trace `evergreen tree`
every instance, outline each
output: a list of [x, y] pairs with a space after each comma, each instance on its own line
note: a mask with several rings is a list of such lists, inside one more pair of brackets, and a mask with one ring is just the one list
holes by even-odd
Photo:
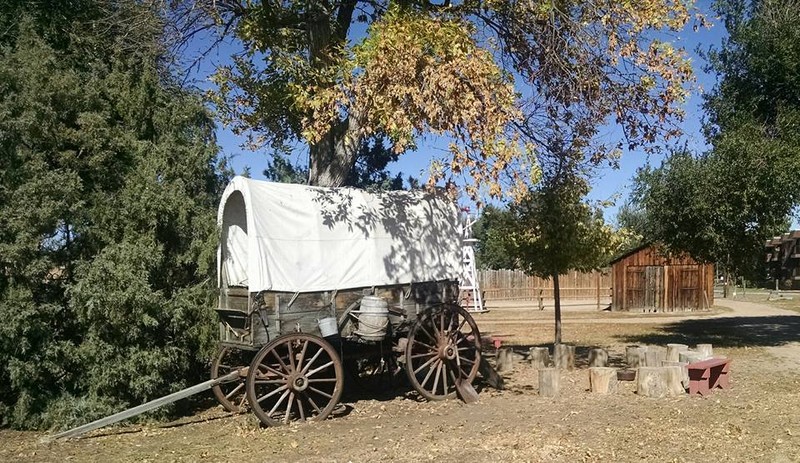
[[210, 293], [216, 235], [215, 210], [224, 180], [218, 171], [213, 121], [196, 92], [181, 87], [166, 67], [169, 57], [162, 42], [162, 23], [155, 11], [138, 2], [71, 1], [61, 16], [53, 13], [49, 3], [5, 8], [0, 12], [0, 24], [5, 25], [0, 47], [0, 320], [0, 418], [5, 425], [24, 428], [74, 425], [163, 395], [207, 375], [205, 361], [213, 327]]

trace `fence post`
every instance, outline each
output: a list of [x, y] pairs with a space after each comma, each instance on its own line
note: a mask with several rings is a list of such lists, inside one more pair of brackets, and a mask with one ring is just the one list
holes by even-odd
[[600, 299], [601, 295], [601, 288], [600, 290], [601, 280], [600, 273], [601, 272], [597, 271], [595, 272], [596, 276], [596, 293], [597, 307], [597, 311], [601, 311], [601, 303]]

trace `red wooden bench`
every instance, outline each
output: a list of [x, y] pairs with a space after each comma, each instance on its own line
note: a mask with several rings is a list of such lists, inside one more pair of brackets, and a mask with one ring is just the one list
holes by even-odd
[[711, 390], [718, 387], [722, 389], [727, 389], [730, 385], [729, 380], [731, 359], [720, 357], [687, 364], [689, 379], [689, 395], [697, 395], [707, 396]]

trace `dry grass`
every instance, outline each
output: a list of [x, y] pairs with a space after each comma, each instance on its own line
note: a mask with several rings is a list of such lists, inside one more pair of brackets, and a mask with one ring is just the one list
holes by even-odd
[[[600, 315], [586, 319], [579, 317], [564, 325], [564, 340], [578, 345], [579, 369], [562, 373], [562, 395], [554, 400], [537, 396], [538, 373], [522, 361], [506, 378], [508, 389], [496, 391], [482, 387], [479, 404], [465, 405], [455, 400], [431, 403], [417, 400], [414, 394], [398, 390], [377, 400], [364, 399], [344, 404], [337, 416], [324, 422], [263, 429], [250, 414], [229, 416], [216, 407], [171, 427], [119, 428], [85, 439], [48, 445], [38, 444], [39, 433], [0, 432], [0, 461], [252, 461], [526, 461], [569, 462], [592, 461], [639, 462], [686, 461], [800, 461], [800, 377], [795, 373], [800, 366], [800, 317], [756, 317], [740, 319], [735, 323], [709, 319], [690, 321], [620, 323], [617, 318]], [[682, 340], [692, 344], [712, 341], [716, 352], [733, 358], [733, 389], [702, 398], [683, 396], [657, 400], [636, 396], [632, 383], [622, 383], [615, 394], [599, 395], [588, 393], [585, 348], [598, 345], [609, 349], [613, 362], [620, 362], [625, 344]], [[527, 323], [505, 323], [515, 315], [493, 311], [482, 316], [481, 328], [525, 353], [527, 346], [551, 343], [554, 329], [547, 319], [531, 316]]]

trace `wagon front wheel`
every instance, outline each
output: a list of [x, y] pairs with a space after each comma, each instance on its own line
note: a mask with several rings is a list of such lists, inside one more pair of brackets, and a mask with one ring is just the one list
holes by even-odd
[[236, 370], [242, 372], [238, 380], [227, 383], [221, 384], [212, 388], [212, 392], [224, 409], [230, 412], [239, 413], [244, 411], [246, 405], [245, 382], [244, 371], [249, 362], [249, 358], [246, 352], [242, 350], [225, 346], [221, 346], [211, 365], [211, 379], [215, 379], [219, 377], [224, 376]]
[[429, 400], [440, 400], [455, 397], [457, 381], [472, 382], [478, 373], [481, 351], [480, 335], [476, 323], [470, 314], [460, 306], [453, 304], [444, 304], [432, 308], [421, 314], [410, 330], [405, 354], [407, 374], [412, 387]]
[[296, 333], [282, 336], [272, 341], [259, 351], [250, 365], [246, 383], [248, 401], [254, 413], [265, 425], [272, 426], [299, 420], [323, 420], [330, 414], [340, 399], [343, 387], [343, 372], [340, 357], [331, 345], [322, 338], [304, 333]]

